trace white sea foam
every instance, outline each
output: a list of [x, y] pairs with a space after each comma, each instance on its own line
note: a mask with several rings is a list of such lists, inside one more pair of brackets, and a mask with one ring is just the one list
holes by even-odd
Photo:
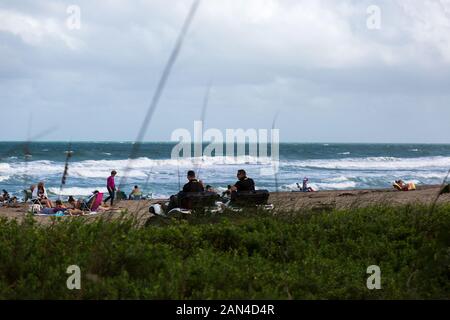
[[353, 181], [345, 181], [341, 182], [331, 182], [315, 183], [311, 183], [310, 185], [313, 189], [320, 190], [334, 190], [349, 189], [356, 188], [357, 184]]
[[107, 189], [104, 187], [96, 187], [98, 188], [93, 187], [85, 188], [77, 187], [73, 187], [63, 188], [62, 193], [60, 189], [60, 188], [53, 187], [48, 189], [49, 195], [53, 195], [72, 196], [87, 196], [92, 195], [93, 190], [98, 190], [99, 192], [108, 193]]
[[11, 166], [7, 163], [0, 163], [0, 173], [7, 172], [11, 169]]
[[295, 161], [291, 163], [291, 165], [304, 168], [322, 169], [353, 170], [409, 170], [446, 168], [450, 167], [450, 157], [437, 156], [437, 157], [404, 158], [386, 157], [351, 158], [337, 159], [315, 160]]
[[[450, 157], [426, 157], [406, 158], [380, 157], [306, 160], [282, 160], [280, 164], [281, 170], [278, 177], [281, 184], [286, 183], [285, 190], [297, 190], [295, 183], [289, 185], [290, 182], [300, 182], [305, 175], [310, 178], [311, 186], [320, 189], [338, 189], [381, 186], [389, 187], [391, 182], [397, 178], [414, 179], [419, 183], [439, 183], [444, 177], [450, 165]], [[69, 187], [80, 181], [82, 186], [101, 185], [113, 169], [119, 172], [118, 180], [123, 176], [126, 168], [130, 165], [127, 182], [132, 183], [142, 183], [150, 178], [149, 183], [158, 189], [164, 184], [164, 190], [172, 189], [178, 180], [177, 171], [182, 172], [189, 169], [201, 168], [202, 178], [228, 183], [232, 182], [234, 176], [229, 175], [231, 171], [244, 167], [259, 184], [264, 183], [268, 185], [273, 184], [272, 180], [267, 177], [258, 176], [259, 169], [270, 164], [271, 158], [253, 158], [248, 156], [237, 158], [215, 157], [206, 157], [195, 159], [151, 159], [143, 157], [130, 161], [126, 159], [120, 160], [89, 160], [69, 163]], [[44, 160], [39, 161], [0, 163], [0, 182], [10, 179], [22, 181], [23, 177], [29, 177], [34, 183], [38, 179], [44, 179], [55, 186], [55, 182], [59, 184], [64, 168], [64, 163]], [[79, 189], [64, 189], [64, 195], [89, 195], [96, 187], [89, 187]], [[181, 179], [184, 180], [184, 173], [180, 173]], [[55, 193], [59, 195], [59, 189], [54, 189]]]
[[[349, 189], [357, 187], [357, 183], [349, 180], [344, 177], [343, 179], [339, 178], [326, 179], [322, 182], [311, 183], [307, 185], [311, 187], [315, 190], [332, 190]], [[281, 191], [298, 191], [299, 189], [296, 183], [291, 183], [293, 184], [289, 184], [281, 186]], [[303, 184], [299, 181], [300, 186]]]
[[[209, 157], [181, 159], [157, 159], [141, 158], [130, 160], [89, 160], [78, 162], [72, 162], [69, 166], [69, 175], [84, 178], [103, 178], [108, 176], [111, 170], [115, 169], [120, 173], [129, 167], [128, 176], [139, 178], [147, 177], [147, 173], [153, 170], [159, 170], [163, 168], [184, 168], [207, 167], [225, 165], [266, 165], [271, 163], [271, 159], [246, 156], [241, 157]], [[64, 163], [42, 160], [40, 161], [34, 161], [26, 163], [22, 162], [12, 164], [0, 163], [0, 173], [7, 174], [17, 174], [15, 175], [25, 174], [33, 176], [38, 176], [58, 174], [62, 174], [64, 167]]]

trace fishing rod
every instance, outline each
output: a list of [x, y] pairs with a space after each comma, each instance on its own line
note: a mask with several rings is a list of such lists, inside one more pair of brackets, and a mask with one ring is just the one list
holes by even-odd
[[73, 153], [72, 150], [72, 143], [70, 142], [66, 156], [65, 165], [63, 175], [61, 180], [60, 191], [58, 199], [61, 200], [62, 193], [63, 189], [63, 187], [66, 183], [67, 178], [69, 169], [69, 164], [70, 158], [71, 158]]
[[[279, 192], [278, 187], [278, 169], [276, 164], [274, 163], [273, 162], [273, 167], [274, 177], [276, 192], [277, 193]], [[272, 123], [272, 129], [271, 134], [272, 132], [271, 140], [273, 140], [273, 133], [275, 129], [276, 122], [278, 118], [279, 114], [279, 111], [277, 111], [274, 116]], [[271, 148], [271, 157], [273, 161], [273, 148]], [[273, 144], [273, 141], [272, 142]]]
[[177, 168], [178, 184], [178, 189], [180, 192], [181, 188], [181, 182], [180, 173], [179, 164], [179, 160], [177, 157]]
[[[203, 103], [201, 113], [202, 134], [203, 134], [205, 126], [206, 113], [208, 108], [209, 102], [210, 94], [212, 83], [212, 81], [209, 81], [203, 100]], [[197, 177], [200, 181], [200, 173], [204, 163], [204, 159], [203, 152], [202, 153], [202, 157], [201, 155], [202, 160], [200, 164], [198, 165], [196, 169], [197, 173]], [[201, 147], [203, 151], [203, 146], [203, 144]]]
[[447, 190], [446, 186], [448, 178], [450, 175], [450, 169], [449, 169], [445, 177], [433, 202], [430, 210], [430, 215], [432, 215], [435, 209], [437, 202], [438, 201], [440, 196], [445, 193], [449, 193], [450, 191], [450, 190]]
[[[147, 188], [149, 184], [150, 178], [153, 171], [153, 164], [149, 172], [146, 174], [147, 176], [144, 186], [142, 190], [147, 190]], [[142, 198], [141, 199], [140, 198], [136, 207], [135, 213], [137, 214], [141, 210], [141, 206]]]
[[127, 177], [131, 168], [133, 160], [139, 153], [141, 144], [144, 138], [152, 119], [153, 115], [157, 108], [158, 104], [174, 65], [178, 57], [183, 45], [185, 37], [194, 18], [201, 1], [199, 0], [195, 0], [191, 5], [190, 9], [179, 34], [174, 47], [164, 68], [158, 83], [154, 94], [134, 144], [133, 144], [128, 163], [124, 170], [124, 174], [119, 185], [121, 188], [126, 182]]
[[[24, 157], [25, 166], [24, 181], [23, 179], [24, 186], [24, 190], [28, 190], [29, 186], [28, 187], [29, 168], [28, 170], [29, 164], [29, 162], [32, 157], [31, 148], [30, 146], [33, 140], [37, 140], [45, 136], [49, 133], [57, 129], [58, 127], [57, 126], [53, 126], [42, 131], [34, 136], [31, 137], [32, 117], [32, 115], [30, 115], [29, 123], [27, 133], [27, 140], [23, 143], [22, 148], [23, 155]], [[13, 147], [9, 149], [5, 154], [9, 154], [13, 152], [13, 151], [17, 149]]]
[[[31, 137], [30, 139], [31, 134], [32, 120], [32, 114], [30, 114], [27, 133], [27, 140], [23, 146], [23, 150], [25, 165], [24, 184], [24, 190], [27, 190], [28, 186], [28, 162], [31, 157], [30, 145]], [[27, 198], [27, 195], [25, 195], [25, 198]]]

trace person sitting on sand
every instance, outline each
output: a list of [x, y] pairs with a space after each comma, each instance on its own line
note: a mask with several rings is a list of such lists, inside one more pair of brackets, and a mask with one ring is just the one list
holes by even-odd
[[49, 200], [47, 192], [45, 186], [44, 182], [39, 182], [37, 186], [33, 191], [32, 199], [39, 199], [41, 203], [45, 204], [47, 208], [53, 208], [53, 203]]
[[16, 196], [14, 196], [7, 202], [6, 206], [8, 207], [15, 208], [19, 207], [18, 200]]
[[24, 194], [24, 198], [23, 200], [24, 202], [28, 202], [28, 200], [32, 200], [33, 198], [33, 191], [34, 191], [36, 187], [35, 185], [31, 185], [29, 189], [27, 189], [23, 190]]
[[69, 196], [68, 201], [67, 201], [69, 205], [73, 208], [77, 207], [76, 206], [76, 202], [77, 203], [73, 196]]
[[194, 171], [190, 170], [187, 174], [188, 183], [186, 183], [183, 187], [183, 192], [202, 192], [204, 191], [204, 187], [202, 182], [196, 179], [196, 176]]
[[1, 197], [0, 195], [0, 202], [2, 202], [5, 206], [10, 207], [16, 207], [18, 206], [17, 201], [18, 203], [18, 200], [16, 196], [11, 197], [9, 193], [5, 190], [3, 190], [3, 193]]
[[141, 200], [143, 195], [141, 191], [137, 185], [136, 185], [132, 191], [129, 196], [129, 200]]
[[230, 185], [229, 185], [227, 186], [227, 190], [222, 193], [222, 197], [229, 197], [231, 194], [231, 190], [232, 186]]
[[2, 191], [3, 193], [1, 197], [0, 195], [0, 201], [3, 202], [8, 202], [10, 200], [10, 196], [8, 192], [4, 189]]
[[208, 185], [205, 187], [205, 190], [206, 192], [210, 192], [217, 193], [215, 189], [210, 185]]
[[191, 193], [204, 192], [204, 187], [202, 182], [196, 179], [195, 171], [189, 170], [187, 174], [187, 177], [188, 181], [183, 187], [182, 191], [181, 191], [176, 195], [172, 195], [169, 199], [169, 203], [167, 207], [163, 204], [163, 209], [169, 211], [174, 208], [176, 208], [180, 206], [182, 198], [183, 198], [183, 193]]
[[233, 192], [254, 191], [255, 191], [255, 184], [253, 179], [247, 177], [246, 171], [242, 169], [238, 170], [237, 175], [238, 180], [235, 184], [235, 185], [231, 187], [230, 191]]
[[305, 192], [314, 192], [315, 190], [311, 187], [308, 186], [309, 179], [306, 176], [303, 180], [302, 191]]

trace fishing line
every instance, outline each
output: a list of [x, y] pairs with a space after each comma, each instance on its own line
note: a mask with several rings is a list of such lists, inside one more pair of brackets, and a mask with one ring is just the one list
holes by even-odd
[[[275, 183], [276, 193], [278, 193], [279, 192], [278, 187], [278, 169], [276, 164], [274, 162], [273, 164], [274, 177]], [[273, 132], [275, 129], [276, 122], [278, 118], [279, 114], [279, 111], [277, 111], [274, 116], [272, 124], [271, 140], [273, 139]], [[271, 148], [271, 155], [273, 161], [273, 148]], [[273, 145], [273, 141], [270, 142], [272, 142], [272, 147]], [[279, 168], [279, 163], [278, 166]], [[279, 149], [279, 146], [278, 147]], [[279, 162], [279, 159], [278, 160]]]
[[63, 187], [66, 183], [67, 175], [68, 177], [69, 163], [70, 159], [72, 155], [72, 144], [70, 141], [66, 157], [64, 170], [63, 175], [61, 181], [59, 197], [58, 199], [61, 200], [62, 193], [63, 189]]
[[186, 35], [196, 13], [200, 3], [200, 0], [194, 0], [191, 6], [188, 14], [184, 22], [174, 47], [165, 66], [162, 74], [157, 86], [149, 107], [134, 144], [133, 144], [129, 160], [127, 166], [124, 170], [123, 176], [118, 187], [122, 187], [126, 182], [127, 177], [132, 165], [133, 160], [138, 154], [140, 150], [140, 147], [159, 102], [161, 96], [173, 67], [181, 50]]
[[[211, 90], [212, 82], [210, 81], [207, 86], [207, 88], [203, 99], [203, 103], [201, 112], [202, 134], [203, 134], [205, 126], [205, 122], [207, 109], [209, 104], [210, 90]], [[200, 173], [204, 163], [203, 148], [203, 144], [202, 145], [202, 150], [201, 163], [197, 166], [196, 170], [197, 174], [197, 179], [200, 180]], [[203, 142], [203, 138], [202, 141]]]
[[450, 169], [449, 169], [439, 189], [438, 193], [435, 198], [432, 204], [430, 212], [430, 216], [434, 212], [437, 202], [438, 201], [440, 196], [444, 193], [444, 189], [447, 182], [447, 180], [450, 175]]

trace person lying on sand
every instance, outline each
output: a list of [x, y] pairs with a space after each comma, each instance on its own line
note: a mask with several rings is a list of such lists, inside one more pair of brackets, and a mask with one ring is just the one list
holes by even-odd
[[40, 210], [39, 214], [51, 215], [59, 213], [60, 214], [65, 214], [65, 213], [68, 209], [63, 205], [61, 200], [56, 200], [55, 204], [57, 205], [53, 208], [44, 208]]
[[9, 193], [5, 190], [3, 190], [3, 193], [1, 197], [0, 195], [0, 201], [4, 206], [9, 207], [18, 207], [18, 200], [16, 196], [11, 197]]
[[[86, 200], [82, 198], [76, 200], [72, 197], [74, 196], [69, 196], [68, 201], [69, 206], [68, 211], [69, 215], [76, 216], [85, 214], [85, 212], [89, 211], [99, 192], [99, 191], [95, 190], [92, 194], [92, 196]], [[99, 208], [95, 211], [105, 211], [109, 208], [99, 206]]]
[[416, 187], [414, 183], [410, 182], [411, 183], [405, 183], [403, 180], [399, 179], [401, 180], [396, 180], [393, 185], [393, 186], [396, 190], [403, 191], [411, 191], [416, 190]]

